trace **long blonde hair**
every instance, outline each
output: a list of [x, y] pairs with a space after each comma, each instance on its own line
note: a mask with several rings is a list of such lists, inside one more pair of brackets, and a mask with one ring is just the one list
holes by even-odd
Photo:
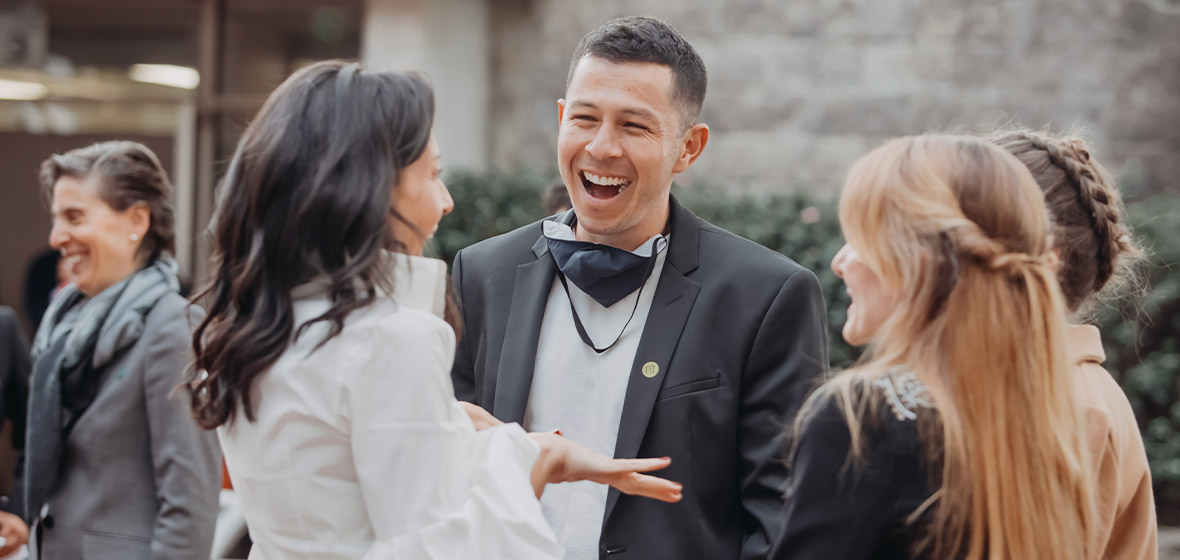
[[[1019, 160], [990, 143], [969, 137], [926, 135], [896, 139], [864, 156], [850, 172], [840, 203], [840, 219], [846, 239], [896, 299], [891, 315], [879, 329], [860, 364], [825, 383], [799, 417], [803, 423], [819, 398], [834, 397], [851, 426], [853, 463], [864, 454], [863, 425], [874, 420], [880, 399], [871, 382], [899, 364], [913, 372], [928, 389], [935, 406], [920, 417], [919, 438], [940, 477], [939, 487], [927, 504], [935, 508], [923, 526], [921, 549], [935, 557], [1073, 559], [1086, 558], [1086, 535], [1093, 523], [1082, 413], [1077, 405], [1064, 342], [1065, 308], [1051, 262], [1051, 226], [1040, 189]], [[924, 506], [909, 519], [915, 523]]]

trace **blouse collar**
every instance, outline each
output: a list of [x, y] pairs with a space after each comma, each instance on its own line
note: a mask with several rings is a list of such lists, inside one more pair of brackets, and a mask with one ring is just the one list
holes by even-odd
[[[447, 268], [446, 263], [438, 259], [417, 256], [387, 251], [384, 255], [392, 268], [393, 291], [382, 295], [391, 299], [400, 306], [432, 313], [441, 318], [444, 316], [447, 290]], [[320, 276], [291, 290], [292, 301], [327, 299], [330, 282], [326, 277]]]

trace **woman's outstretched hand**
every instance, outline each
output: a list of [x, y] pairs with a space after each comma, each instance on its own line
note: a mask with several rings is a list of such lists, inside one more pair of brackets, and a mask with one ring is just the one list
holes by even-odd
[[[541, 452], [533, 467], [531, 478], [536, 494], [540, 498], [546, 484], [587, 480], [615, 487], [625, 494], [642, 496], [672, 503], [680, 501], [682, 488], [679, 483], [642, 473], [666, 468], [671, 462], [670, 458], [646, 459], [612, 459], [562, 437], [557, 433], [531, 433], [531, 437], [541, 446]], [[462, 407], [472, 421], [477, 430], [482, 430], [503, 424], [479, 405], [460, 401]]]
[[530, 433], [531, 437], [540, 445], [541, 450], [532, 472], [532, 483], [539, 499], [546, 484], [587, 480], [609, 485], [618, 489], [625, 494], [642, 496], [672, 503], [680, 501], [682, 486], [676, 482], [642, 473], [666, 468], [671, 462], [670, 458], [642, 459], [615, 459], [609, 458], [554, 433]]

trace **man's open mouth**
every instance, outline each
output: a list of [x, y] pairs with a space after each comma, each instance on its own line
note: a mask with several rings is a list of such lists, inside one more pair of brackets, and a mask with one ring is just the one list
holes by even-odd
[[626, 178], [595, 174], [587, 171], [579, 173], [584, 188], [591, 197], [597, 199], [609, 199], [619, 195], [627, 189], [632, 182]]

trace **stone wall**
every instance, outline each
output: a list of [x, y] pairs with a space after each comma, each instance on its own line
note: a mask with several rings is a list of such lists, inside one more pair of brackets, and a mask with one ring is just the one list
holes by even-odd
[[562, 95], [570, 55], [583, 33], [612, 17], [631, 14], [656, 15], [676, 26], [699, 49], [711, 76], [702, 119], [713, 131], [703, 158], [679, 182], [721, 185], [745, 192], [772, 192], [798, 188], [832, 193], [856, 158], [891, 136], [932, 130], [981, 131], [1010, 123], [1069, 130], [1083, 127], [1097, 154], [1119, 173], [1127, 187], [1180, 188], [1180, 74], [1180, 0], [597, 0], [491, 0], [492, 131], [491, 160], [497, 167], [555, 168], [556, 100]]

